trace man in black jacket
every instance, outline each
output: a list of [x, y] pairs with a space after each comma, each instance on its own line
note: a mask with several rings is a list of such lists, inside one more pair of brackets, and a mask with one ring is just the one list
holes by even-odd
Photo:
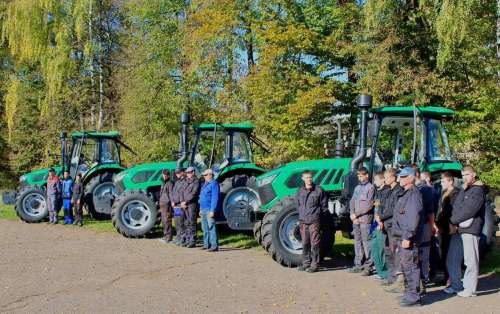
[[184, 211], [181, 207], [181, 202], [183, 195], [185, 180], [184, 176], [185, 174], [184, 169], [179, 168], [175, 170], [175, 181], [172, 189], [171, 198], [171, 207], [172, 205], [176, 229], [176, 239], [173, 243], [179, 246], [183, 245], [185, 242], [185, 218]]
[[[380, 213], [378, 215], [378, 219], [382, 222], [384, 234], [386, 237], [384, 250], [387, 265], [389, 272], [387, 280], [382, 285], [388, 286], [395, 283], [397, 274], [401, 272], [399, 259], [396, 253], [397, 249], [397, 239], [392, 232], [393, 218], [393, 211], [399, 196], [403, 190], [397, 181], [397, 173], [396, 169], [392, 168], [386, 171], [384, 175], [386, 185], [390, 188], [382, 204]], [[398, 282], [403, 283], [402, 277]], [[402, 291], [402, 284], [400, 290]]]
[[298, 270], [305, 271], [312, 273], [317, 271], [320, 259], [320, 218], [324, 212], [328, 209], [328, 201], [326, 193], [319, 187], [313, 183], [312, 172], [306, 170], [302, 175], [302, 179], [304, 182], [304, 186], [297, 191], [296, 198], [296, 204], [299, 214], [300, 230], [303, 248], [303, 264], [297, 268]]
[[162, 171], [162, 175], [163, 183], [161, 187], [159, 201], [160, 210], [163, 227], [163, 236], [160, 240], [165, 243], [169, 243], [172, 242], [172, 216], [173, 212], [171, 204], [172, 200], [172, 196], [173, 184], [170, 180], [170, 171], [166, 169]]
[[479, 250], [478, 248], [480, 236], [484, 224], [485, 208], [485, 196], [486, 198], [485, 188], [481, 181], [477, 179], [476, 174], [472, 166], [465, 166], [462, 171], [462, 175], [464, 182], [464, 190], [458, 195], [456, 204], [457, 210], [454, 210], [450, 219], [452, 224], [458, 225], [458, 231], [462, 239], [464, 254], [464, 262], [466, 269], [464, 274], [463, 283], [464, 290], [456, 294], [462, 297], [468, 297], [475, 296], [478, 281], [479, 263]]
[[184, 210], [186, 218], [185, 222], [186, 230], [186, 242], [182, 245], [189, 248], [194, 248], [196, 241], [196, 230], [197, 210], [199, 193], [200, 187], [198, 179], [195, 174], [195, 170], [194, 167], [188, 167], [186, 170], [186, 177], [181, 200], [181, 206]]

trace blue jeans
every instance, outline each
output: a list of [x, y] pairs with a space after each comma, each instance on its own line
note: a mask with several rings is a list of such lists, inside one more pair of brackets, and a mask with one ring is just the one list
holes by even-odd
[[218, 241], [216, 227], [215, 218], [211, 217], [213, 218], [208, 217], [208, 212], [204, 211], [200, 211], [202, 231], [203, 231], [203, 247], [208, 248], [218, 248]]

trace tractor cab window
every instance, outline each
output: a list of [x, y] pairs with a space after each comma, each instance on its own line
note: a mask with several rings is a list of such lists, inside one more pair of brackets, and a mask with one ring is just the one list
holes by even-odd
[[198, 133], [192, 157], [191, 165], [196, 169], [197, 174], [201, 174], [206, 169], [210, 168], [217, 170], [221, 163], [227, 158], [225, 150], [225, 142], [226, 134], [221, 131], [206, 130], [208, 131], [202, 131]]
[[433, 119], [428, 119], [428, 155], [430, 161], [448, 161], [452, 160], [451, 154], [445, 130], [443, 123], [437, 120]]
[[249, 139], [247, 133], [237, 132], [233, 132], [233, 143], [232, 152], [233, 162], [252, 162], [252, 153]]
[[383, 168], [396, 167], [401, 167], [423, 160], [424, 154], [424, 149], [423, 122], [417, 121], [415, 135], [413, 117], [393, 117], [389, 116], [382, 119], [382, 124], [379, 131], [376, 150], [376, 154], [380, 164]]
[[103, 163], [120, 163], [119, 152], [117, 145], [115, 141], [111, 139], [102, 139], [101, 142], [101, 149], [100, 162]]

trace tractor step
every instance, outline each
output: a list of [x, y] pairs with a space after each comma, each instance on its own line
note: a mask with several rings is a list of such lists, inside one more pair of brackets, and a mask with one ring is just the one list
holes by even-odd
[[17, 192], [15, 191], [4, 191], [6, 192], [2, 192], [2, 200], [5, 205], [14, 205], [15, 203]]

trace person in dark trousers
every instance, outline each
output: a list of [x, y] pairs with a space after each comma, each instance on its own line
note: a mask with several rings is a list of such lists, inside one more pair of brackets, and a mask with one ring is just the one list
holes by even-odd
[[423, 203], [421, 193], [415, 185], [416, 173], [412, 167], [404, 167], [399, 174], [399, 181], [404, 190], [398, 200], [394, 209], [393, 224], [393, 233], [401, 240], [398, 240], [398, 253], [404, 277], [406, 283], [404, 295], [400, 302], [401, 306], [406, 307], [410, 306], [421, 305], [420, 288], [420, 272], [418, 256], [418, 240], [422, 237], [419, 233], [421, 230], [421, 219], [423, 210]]
[[163, 237], [159, 240], [165, 243], [169, 243], [173, 242], [172, 221], [173, 212], [171, 204], [172, 195], [173, 189], [173, 184], [170, 180], [170, 171], [166, 169], [162, 171], [162, 177], [163, 183], [160, 190], [160, 194], [159, 203], [160, 211], [163, 227]]
[[61, 184], [59, 178], [56, 174], [54, 169], [50, 167], [47, 183], [46, 195], [49, 214], [49, 223], [54, 224], [58, 223], [58, 208], [60, 203], [61, 193]]
[[370, 271], [373, 265], [370, 254], [370, 249], [369, 236], [371, 225], [373, 218], [373, 210], [374, 206], [373, 201], [375, 190], [373, 186], [369, 181], [369, 175], [368, 171], [364, 166], [357, 171], [357, 173], [359, 184], [355, 188], [350, 203], [350, 217], [352, 221], [355, 244], [355, 253], [354, 266], [348, 269], [347, 271], [353, 273], [366, 272]]
[[183, 208], [186, 218], [185, 222], [186, 230], [186, 240], [183, 246], [190, 248], [194, 248], [196, 245], [196, 231], [197, 209], [199, 193], [199, 182], [196, 176], [194, 167], [188, 167], [186, 170], [186, 177], [182, 195], [181, 203], [181, 207]]
[[422, 196], [423, 206], [424, 210], [422, 214], [419, 234], [422, 238], [418, 239], [419, 247], [419, 261], [422, 284], [423, 288], [422, 292], [425, 292], [425, 288], [430, 282], [429, 274], [430, 268], [429, 262], [430, 258], [431, 241], [435, 228], [435, 199], [434, 189], [425, 181], [425, 177], [420, 179], [421, 175], [417, 167], [416, 172], [416, 185]]
[[73, 223], [74, 225], [78, 225], [83, 226], [83, 208], [81, 202], [82, 197], [83, 193], [83, 186], [81, 180], [82, 180], [82, 176], [79, 172], [76, 176], [74, 184], [73, 183], [72, 196], [71, 200], [74, 210], [74, 215], [75, 219]]
[[220, 188], [218, 183], [214, 178], [214, 174], [212, 169], [208, 169], [203, 172], [203, 176], [205, 181], [201, 188], [199, 200], [201, 223], [203, 234], [203, 245], [202, 249], [205, 249], [210, 252], [218, 251], [218, 241], [215, 217], [220, 195]]
[[303, 252], [303, 261], [302, 265], [298, 267], [298, 270], [312, 273], [317, 271], [320, 260], [320, 246], [321, 242], [320, 227], [320, 222], [322, 214], [328, 210], [328, 199], [326, 194], [320, 187], [313, 183], [313, 175], [311, 171], [305, 171], [302, 175], [304, 186], [298, 189], [295, 199], [299, 215], [300, 232], [302, 240]]
[[452, 224], [458, 225], [458, 232], [461, 238], [463, 247], [463, 259], [466, 267], [463, 279], [463, 291], [456, 293], [461, 297], [468, 297], [475, 296], [477, 287], [479, 270], [479, 243], [480, 237], [484, 223], [486, 196], [486, 188], [481, 181], [477, 178], [474, 168], [468, 165], [462, 169], [462, 177], [464, 181], [464, 189], [460, 192], [454, 205], [455, 209], [453, 211], [450, 220]]
[[454, 204], [459, 193], [460, 189], [454, 186], [454, 178], [452, 174], [448, 172], [444, 172], [441, 176], [442, 196], [439, 203], [436, 218], [436, 223], [438, 231], [438, 239], [440, 250], [440, 267], [444, 273], [444, 279], [446, 283], [449, 279], [449, 276], [446, 265], [446, 259], [450, 245], [451, 236], [450, 233], [450, 218], [452, 214]]
[[176, 180], [173, 185], [171, 197], [171, 205], [173, 209], [174, 218], [176, 230], [176, 238], [174, 244], [181, 246], [185, 243], [185, 216], [184, 211], [181, 207], [181, 203], [185, 182], [185, 174], [184, 169], [180, 168], [175, 170], [175, 174]]
[[439, 237], [438, 228], [436, 224], [436, 217], [440, 200], [441, 194], [441, 189], [439, 189], [432, 184], [432, 174], [427, 171], [423, 171], [420, 175], [420, 181], [431, 189], [433, 193], [433, 210], [434, 208], [433, 216], [429, 216], [429, 225], [431, 230], [431, 234], [429, 252], [429, 276], [428, 276], [430, 280], [436, 282], [438, 270], [441, 268], [440, 250], [439, 243]]
[[[379, 214], [382, 210], [382, 207], [390, 191], [390, 187], [384, 184], [384, 171], [375, 173], [373, 181], [376, 188], [374, 197], [375, 217], [376, 228], [371, 235], [371, 257], [378, 275], [380, 279], [385, 280], [388, 278], [388, 268], [386, 263], [384, 247], [385, 243], [385, 236], [383, 233], [384, 226]], [[368, 269], [362, 273], [369, 276], [372, 272]]]
[[71, 199], [72, 201], [73, 180], [70, 176], [68, 171], [64, 171], [64, 176], [62, 182], [62, 198], [64, 214], [64, 224], [73, 224], [73, 215], [72, 204]]
[[388, 269], [388, 273], [387, 280], [382, 283], [389, 291], [394, 289], [397, 291], [403, 292], [404, 286], [403, 288], [404, 281], [402, 275], [399, 261], [399, 257], [397, 254], [397, 244], [399, 239], [395, 236], [392, 230], [393, 228], [393, 216], [394, 208], [400, 195], [404, 191], [397, 181], [397, 170], [393, 168], [386, 170], [384, 177], [385, 184], [390, 188], [383, 202], [381, 210], [378, 215], [380, 220], [382, 221], [385, 238], [385, 244], [384, 248], [386, 261]]

